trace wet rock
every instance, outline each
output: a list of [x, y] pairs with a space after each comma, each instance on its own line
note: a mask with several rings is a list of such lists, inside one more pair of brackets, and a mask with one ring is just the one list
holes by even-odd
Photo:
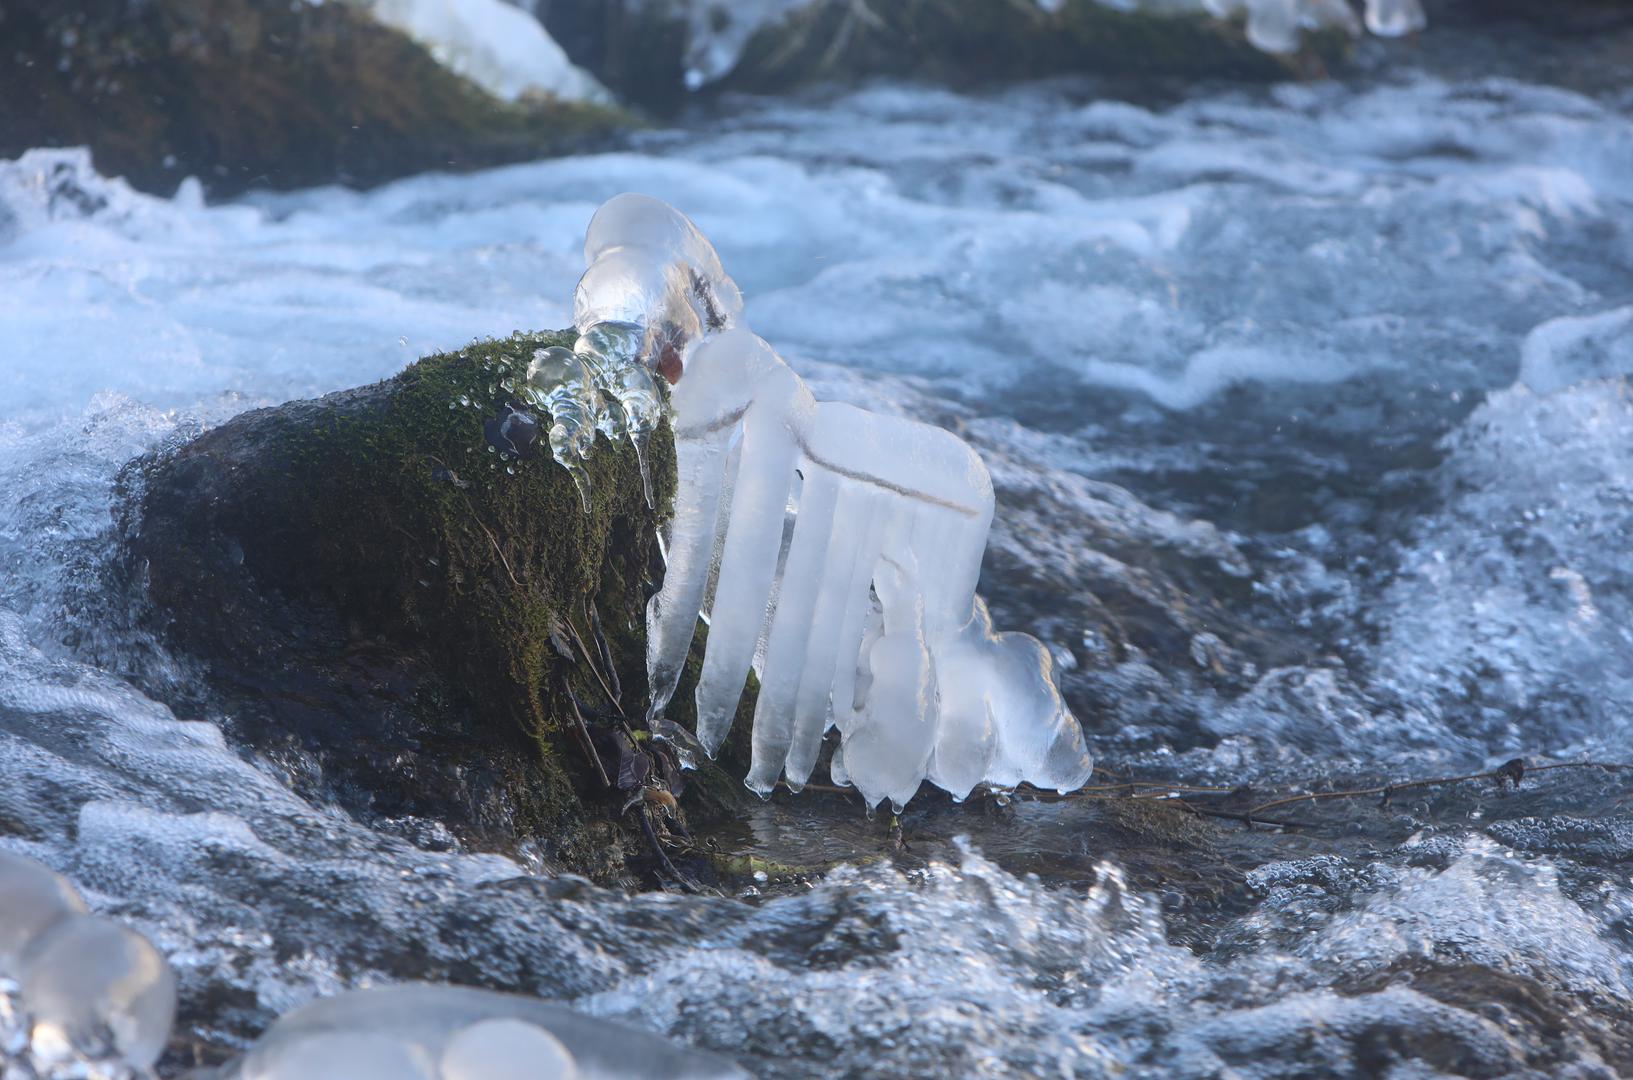
[[[414, 819], [440, 822], [466, 845], [503, 850], [537, 839], [559, 863], [604, 880], [624, 874], [620, 849], [643, 850], [622, 789], [681, 774], [649, 760], [666, 752], [625, 720], [645, 715], [644, 609], [657, 562], [655, 531], [660, 514], [647, 507], [632, 447], [600, 439], [585, 462], [596, 496], [586, 514], [570, 475], [543, 454], [525, 460], [485, 438], [484, 425], [503, 407], [508, 368], [569, 335], [547, 333], [486, 342], [421, 361], [387, 382], [243, 414], [174, 451], [138, 461], [123, 476], [129, 506], [124, 567], [142, 587], [157, 630], [198, 667], [207, 695], [181, 685], [153, 687], [184, 716], [226, 714], [228, 730], [303, 792], [412, 835]], [[658, 507], [670, 506], [675, 478], [667, 428], [651, 444]]]
[[0, 0], [0, 158], [14, 157], [28, 148], [88, 145], [102, 174], [123, 176], [139, 189], [167, 194], [186, 176], [197, 175], [211, 194], [225, 195], [253, 187], [289, 188], [322, 183], [369, 185], [425, 169], [469, 169], [572, 150], [624, 124], [628, 117], [609, 107], [539, 98], [513, 104], [499, 101], [440, 66], [420, 44], [376, 22], [356, 5], [302, 0], [97, 0], [69, 5]]
[[759, 15], [727, 4], [701, 5], [678, 0], [535, 0], [531, 5], [571, 57], [627, 99], [657, 111], [677, 108], [688, 90], [709, 87], [763, 92], [821, 81], [883, 74], [931, 79], [961, 85], [997, 79], [1083, 71], [1113, 78], [1167, 76], [1273, 79], [1320, 70], [1346, 54], [1348, 37], [1332, 31], [1306, 35], [1303, 50], [1293, 56], [1273, 56], [1250, 46], [1239, 22], [1189, 14], [1136, 13], [1094, 0], [1064, 0], [1058, 3], [995, 3], [990, 0], [917, 0], [913, 3], [859, 4], [843, 0], [790, 4], [786, 17], [756, 25], [732, 23]]

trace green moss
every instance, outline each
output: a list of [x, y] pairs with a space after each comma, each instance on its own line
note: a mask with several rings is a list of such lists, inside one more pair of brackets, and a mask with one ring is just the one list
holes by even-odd
[[632, 121], [627, 113], [607, 107], [547, 99], [512, 104], [498, 100], [444, 68], [408, 36], [379, 24], [354, 4], [274, 0], [98, 0], [56, 5], [24, 0], [0, 0], [0, 158], [37, 146], [90, 146], [100, 171], [124, 176], [139, 188], [168, 194], [184, 176], [198, 175], [213, 194], [228, 194], [250, 187], [285, 188], [332, 182], [368, 185], [426, 169], [467, 169], [568, 151]]

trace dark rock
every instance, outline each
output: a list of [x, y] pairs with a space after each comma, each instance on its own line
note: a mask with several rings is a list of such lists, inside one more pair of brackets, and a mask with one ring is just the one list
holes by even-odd
[[[126, 569], [144, 588], [159, 632], [200, 668], [201, 679], [153, 688], [183, 715], [227, 715], [228, 731], [312, 798], [335, 801], [367, 821], [439, 821], [466, 845], [507, 851], [523, 840], [544, 839], [563, 865], [601, 879], [623, 879], [622, 848], [640, 852], [623, 810], [627, 788], [666, 774], [645, 753], [644, 609], [659, 563], [654, 534], [660, 515], [647, 507], [633, 448], [599, 439], [587, 463], [595, 498], [586, 515], [570, 476], [545, 453], [524, 461], [495, 450], [482, 429], [504, 398], [497, 382], [517, 376], [535, 349], [563, 343], [566, 333], [516, 336], [425, 359], [383, 383], [243, 414], [176, 450], [137, 462], [127, 470]], [[665, 427], [652, 440], [650, 456], [658, 507], [671, 506], [675, 481], [672, 443]], [[741, 787], [716, 779], [693, 804], [719, 806], [737, 797]]]
[[348, 3], [301, 0], [94, 0], [73, 4], [0, 0], [0, 159], [33, 147], [89, 146], [103, 175], [122, 175], [139, 189], [167, 194], [186, 176], [197, 175], [213, 196], [255, 187], [288, 188], [331, 182], [365, 186], [426, 169], [470, 169], [576, 149], [628, 122], [626, 115], [607, 107], [542, 99], [514, 104], [499, 101], [439, 65], [424, 48]]
[[[886, 75], [929, 79], [955, 85], [1076, 72], [1146, 81], [1156, 77], [1276, 79], [1321, 72], [1348, 53], [1348, 37], [1331, 31], [1308, 35], [1304, 50], [1291, 58], [1268, 55], [1247, 44], [1240, 22], [1196, 16], [1123, 12], [1092, 0], [1068, 0], [1055, 12], [1034, 3], [995, 3], [990, 0], [920, 0], [862, 5], [846, 0], [819, 0], [754, 33], [735, 65], [713, 87], [762, 93], [820, 81]], [[532, 0], [531, 6], [571, 58], [631, 102], [659, 112], [674, 112], [687, 97], [687, 53], [692, 49], [690, 5], [686, 0]], [[713, 6], [710, 17], [727, 22], [734, 17], [731, 4]]]

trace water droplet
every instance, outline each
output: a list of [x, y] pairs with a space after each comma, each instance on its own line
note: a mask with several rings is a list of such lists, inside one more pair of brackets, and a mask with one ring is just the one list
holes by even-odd
[[489, 444], [486, 448], [488, 453], [493, 454], [497, 453], [497, 449], [493, 445]]
[[459, 399], [459, 404], [463, 406], [467, 406], [471, 405], [471, 401], [469, 397], [465, 395], [461, 395]]
[[517, 471], [514, 466], [507, 465], [506, 470], [507, 474], [512, 476], [516, 475]]

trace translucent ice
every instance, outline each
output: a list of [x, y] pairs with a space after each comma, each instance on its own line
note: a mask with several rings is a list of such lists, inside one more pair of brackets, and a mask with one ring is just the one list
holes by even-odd
[[29, 945], [54, 924], [68, 915], [85, 913], [85, 905], [71, 885], [64, 878], [33, 860], [0, 851], [0, 978], [17, 979], [22, 958]]
[[148, 1068], [156, 1061], [167, 1040], [174, 1017], [177, 993], [175, 976], [156, 949], [139, 934], [111, 920], [77, 914], [58, 922], [30, 947], [20, 978], [22, 1006], [32, 1019], [32, 1050], [35, 1058], [47, 1064], [80, 1060], [114, 1060]]
[[[841, 732], [844, 775], [870, 802], [906, 803], [926, 777], [961, 799], [981, 781], [1069, 789], [1082, 785], [1093, 767], [1079, 728], [1052, 682], [1050, 654], [1026, 634], [994, 634], [975, 589], [993, 511], [992, 485], [981, 459], [958, 438], [938, 428], [836, 402], [820, 403], [764, 341], [740, 327], [741, 299], [710, 245], [680, 212], [644, 195], [620, 195], [603, 206], [591, 223], [586, 250], [590, 265], [575, 295], [575, 318], [584, 342], [616, 341], [619, 361], [661, 371], [671, 381], [679, 480], [665, 580], [649, 611], [649, 668], [656, 716], [676, 689], [699, 615], [707, 605], [711, 629], [697, 692], [697, 737], [711, 754], [724, 742], [756, 655], [762, 684], [753, 721], [750, 788], [767, 794], [781, 775], [796, 790], [808, 781], [829, 726]], [[784, 536], [791, 507], [794, 525], [785, 551]]]
[[746, 1075], [728, 1060], [679, 1046], [652, 1034], [526, 997], [461, 987], [405, 985], [352, 991], [313, 1002], [280, 1018], [238, 1064], [235, 1080], [514, 1080], [609, 1080], [739, 1078]]
[[24, 1059], [51, 1075], [78, 1076], [126, 1075], [133, 1069], [146, 1070], [158, 1058], [170, 1031], [176, 1003], [175, 976], [147, 939], [115, 922], [86, 914], [84, 902], [65, 879], [32, 860], [0, 851], [0, 1065]]
[[1419, 0], [1365, 0], [1365, 25], [1370, 32], [1379, 36], [1396, 37], [1420, 31], [1426, 26], [1427, 20]]

